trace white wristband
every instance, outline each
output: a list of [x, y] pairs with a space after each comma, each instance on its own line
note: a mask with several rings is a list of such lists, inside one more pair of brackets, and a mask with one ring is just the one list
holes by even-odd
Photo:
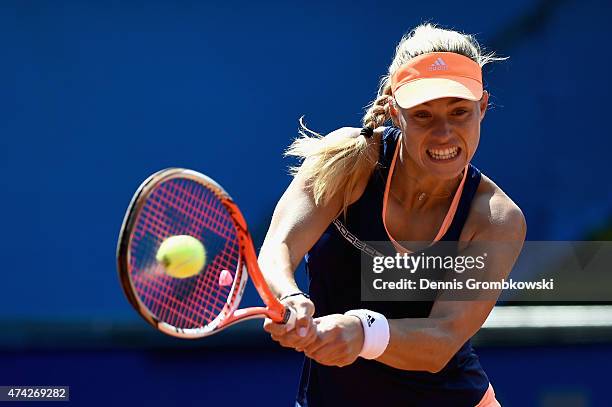
[[389, 343], [390, 335], [388, 322], [384, 315], [376, 312], [364, 309], [360, 309], [356, 310], [350, 310], [344, 314], [358, 317], [361, 321], [364, 332], [364, 344], [359, 356], [360, 356], [366, 359], [375, 359], [384, 353]]

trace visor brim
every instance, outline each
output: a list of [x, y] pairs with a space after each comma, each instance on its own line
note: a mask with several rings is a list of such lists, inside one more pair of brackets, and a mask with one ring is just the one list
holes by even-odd
[[483, 87], [481, 83], [471, 78], [447, 76], [449, 77], [422, 78], [404, 84], [395, 91], [394, 96], [397, 103], [402, 109], [409, 109], [415, 106], [432, 100], [449, 97], [453, 97], [475, 101], [481, 100], [483, 93]]

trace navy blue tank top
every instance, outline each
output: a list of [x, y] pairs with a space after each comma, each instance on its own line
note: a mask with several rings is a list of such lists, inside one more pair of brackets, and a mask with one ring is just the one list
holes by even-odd
[[[296, 404], [302, 407], [371, 406], [440, 406], [475, 407], [482, 398], [488, 387], [489, 382], [469, 341], [467, 341], [439, 373], [400, 370], [376, 361], [359, 358], [352, 364], [341, 368], [321, 365], [305, 357]], [[370, 309], [384, 314], [388, 319], [405, 318], [427, 318], [434, 302], [383, 302], [361, 301], [360, 251], [343, 237], [332, 223], [307, 254], [305, 259], [309, 280], [309, 292], [316, 309], [315, 317], [343, 312], [353, 309]], [[400, 134], [400, 130], [390, 126], [383, 133], [379, 161], [360, 199], [348, 207], [346, 216], [341, 218], [347, 229], [361, 241], [389, 241], [382, 219], [383, 196], [391, 163]], [[469, 163], [467, 175], [456, 212], [449, 228], [440, 240], [457, 242], [469, 212], [470, 206], [481, 179], [480, 171]]]

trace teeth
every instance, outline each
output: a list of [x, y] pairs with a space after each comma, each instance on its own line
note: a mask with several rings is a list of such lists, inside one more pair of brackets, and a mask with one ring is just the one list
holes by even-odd
[[433, 158], [443, 160], [452, 158], [456, 156], [458, 152], [458, 147], [451, 147], [453, 148], [441, 149], [432, 149], [428, 150], [428, 152]]

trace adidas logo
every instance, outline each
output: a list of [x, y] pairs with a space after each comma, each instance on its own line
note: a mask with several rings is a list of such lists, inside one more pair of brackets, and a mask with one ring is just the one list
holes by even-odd
[[369, 326], [370, 328], [375, 321], [375, 317], [374, 319], [371, 315], [367, 314], [367, 318], [366, 319], [368, 324], [368, 328]]
[[448, 70], [448, 66], [440, 56], [433, 64], [428, 67], [428, 71], [435, 71]]

